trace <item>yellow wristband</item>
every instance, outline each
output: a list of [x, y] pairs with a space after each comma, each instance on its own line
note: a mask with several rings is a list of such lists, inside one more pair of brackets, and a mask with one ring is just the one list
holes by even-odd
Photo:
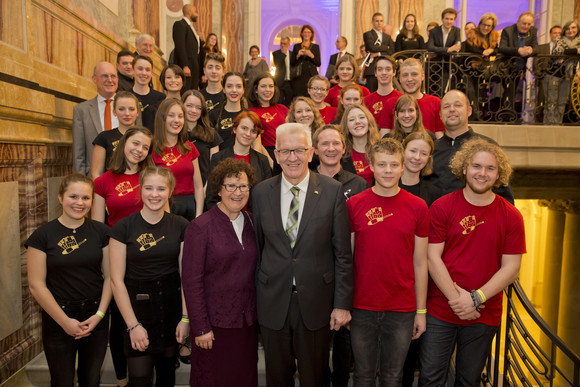
[[97, 314], [100, 318], [104, 318], [105, 315], [106, 314], [101, 311], [99, 309], [96, 313], [96, 316]]
[[190, 323], [190, 320], [187, 318], [183, 318], [182, 317], [181, 322]]
[[427, 309], [417, 309], [416, 313], [419, 314], [425, 314], [427, 313]]
[[477, 289], [476, 292], [480, 296], [482, 303], [485, 303], [486, 302], [486, 298], [482, 290], [481, 289]]

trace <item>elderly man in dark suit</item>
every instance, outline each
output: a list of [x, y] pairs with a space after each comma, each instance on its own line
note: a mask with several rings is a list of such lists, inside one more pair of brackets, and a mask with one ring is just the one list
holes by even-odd
[[94, 69], [92, 79], [97, 87], [97, 96], [76, 106], [73, 110], [72, 137], [73, 163], [73, 172], [90, 176], [90, 172], [94, 145], [93, 141], [98, 134], [104, 130], [109, 130], [118, 127], [118, 121], [116, 117], [113, 113], [113, 101], [118, 85], [118, 79], [116, 67], [108, 62], [99, 62]]
[[290, 54], [289, 50], [290, 40], [287, 36], [280, 38], [280, 49], [273, 52], [273, 61], [276, 69], [274, 77], [277, 85], [280, 91], [279, 103], [281, 103], [288, 107], [291, 104], [293, 96], [292, 89], [290, 82]]
[[175, 47], [174, 52], [174, 63], [182, 68], [186, 79], [183, 86], [183, 91], [191, 89], [198, 89], [201, 78], [201, 73], [200, 56], [202, 44], [193, 24], [197, 19], [197, 10], [195, 6], [190, 4], [185, 4], [182, 9], [183, 15], [182, 19], [174, 23], [173, 28], [173, 38]]
[[367, 53], [370, 53], [370, 62], [363, 73], [366, 80], [366, 86], [372, 94], [378, 87], [378, 83], [375, 74], [375, 66], [373, 62], [373, 59], [381, 55], [393, 55], [394, 51], [394, 44], [390, 36], [384, 33], [383, 34], [384, 16], [380, 13], [375, 13], [372, 18], [373, 29], [364, 33], [363, 38]]
[[282, 173], [257, 185], [252, 192], [255, 230], [260, 254], [257, 272], [257, 300], [258, 318], [261, 328], [265, 353], [267, 386], [293, 387], [297, 359], [301, 386], [310, 387], [321, 387], [324, 382], [324, 372], [328, 365], [330, 329], [337, 330], [350, 321], [353, 293], [353, 264], [350, 243], [350, 225], [342, 185], [331, 178], [310, 172], [308, 166], [313, 154], [311, 135], [307, 127], [297, 123], [287, 123], [278, 127], [275, 156], [282, 169]]
[[431, 59], [429, 66], [427, 68], [430, 74], [426, 75], [428, 79], [433, 79], [435, 74], [440, 74], [440, 82], [433, 82], [430, 84], [429, 93], [441, 96], [453, 85], [448, 86], [449, 76], [449, 63], [441, 64], [444, 60], [450, 60], [449, 54], [460, 51], [461, 47], [461, 30], [453, 25], [457, 16], [457, 11], [452, 8], [447, 8], [442, 11], [441, 20], [441, 25], [433, 28], [429, 33], [427, 44], [427, 50], [439, 55], [435, 58]]

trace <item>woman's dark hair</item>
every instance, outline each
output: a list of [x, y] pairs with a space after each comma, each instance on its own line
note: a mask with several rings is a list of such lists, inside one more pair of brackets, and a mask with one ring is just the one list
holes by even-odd
[[243, 160], [239, 160], [232, 158], [226, 158], [219, 163], [213, 169], [210, 174], [209, 178], [213, 197], [218, 198], [223, 184], [226, 178], [231, 177], [241, 177], [241, 173], [245, 173], [248, 179], [248, 183], [250, 187], [254, 186], [257, 182], [253, 168], [248, 163]]
[[[215, 53], [220, 52], [219, 50], [219, 46], [218, 42], [217, 35], [213, 33], [210, 33], [207, 37], [205, 43], [203, 47], [206, 53], [206, 54], [211, 52]], [[214, 47], [213, 45], [213, 48], [209, 46], [209, 40], [211, 36], [217, 37], [216, 38], [216, 43]]]
[[401, 126], [398, 118], [400, 110], [405, 107], [410, 106], [414, 107], [416, 114], [416, 119], [412, 129], [410, 133], [417, 132], [415, 131], [425, 130], [423, 123], [422, 114], [417, 101], [413, 96], [407, 94], [403, 94], [397, 101], [394, 109], [393, 130], [389, 133], [391, 137], [401, 142], [402, 143], [406, 137], [408, 135]]
[[[197, 122], [195, 127], [188, 131], [188, 136], [190, 140], [199, 140], [210, 144], [213, 140], [215, 131], [211, 126], [209, 122], [209, 115], [205, 99], [202, 93], [197, 90], [192, 89], [185, 92], [182, 96], [182, 101], [185, 105], [188, 98], [192, 96], [199, 98], [201, 103], [201, 109], [202, 109], [200, 117]], [[186, 121], [187, 124], [187, 118]]]
[[272, 97], [269, 102], [270, 106], [274, 105], [278, 102], [279, 96], [279, 90], [275, 78], [269, 73], [263, 72], [254, 79], [253, 83], [246, 93], [248, 101], [250, 106], [255, 107], [260, 107], [262, 106], [257, 95], [257, 91], [260, 81], [267, 78], [272, 80], [274, 85], [274, 93]]
[[419, 27], [417, 23], [417, 19], [415, 15], [410, 13], [405, 16], [399, 33], [400, 35], [401, 33], [404, 39], [410, 39], [408, 38], [407, 31], [408, 31], [405, 26], [406, 21], [409, 16], [413, 17], [414, 22], [414, 26], [412, 30], [411, 31], [414, 37], [410, 38], [411, 39], [416, 40], [421, 36], [419, 32]]
[[[185, 108], [182, 102], [175, 98], [168, 98], [163, 100], [158, 109], [155, 118], [153, 145], [152, 147], [154, 152], [160, 157], [164, 155], [164, 150], [167, 146], [166, 120], [170, 108], [177, 104], [182, 110], [184, 118], [184, 127], [185, 125], [185, 114], [186, 116]], [[182, 129], [178, 136], [176, 145], [178, 151], [181, 155], [185, 155], [189, 153], [191, 149], [190, 145], [187, 144], [188, 137], [187, 130]]]
[[91, 198], [94, 194], [94, 185], [93, 181], [90, 177], [80, 174], [71, 174], [64, 177], [60, 184], [58, 192], [58, 196], [62, 197], [68, 188], [69, 185], [75, 183], [83, 183], [88, 184], [91, 188]]
[[344, 96], [345, 93], [351, 90], [356, 90], [359, 94], [361, 99], [360, 104], [364, 104], [364, 96], [363, 92], [361, 88], [358, 84], [354, 83], [348, 85], [341, 89], [340, 94], [339, 104], [337, 108], [336, 117], [335, 115], [335, 120], [342, 120], [343, 115], [345, 110], [342, 100]]
[[309, 29], [311, 31], [312, 35], [310, 41], [310, 42], [314, 42], [315, 40], [315, 32], [312, 26], [308, 24], [304, 24], [306, 25], [303, 25], [300, 31], [300, 37], [303, 42], [302, 34], [305, 29]]
[[[226, 83], [229, 78], [233, 76], [239, 77], [241, 79], [243, 88], [245, 91], [246, 87], [246, 82], [244, 77], [241, 73], [237, 72], [229, 72], [224, 75], [222, 82], [222, 87], [225, 88]], [[224, 97], [220, 104], [218, 117], [216, 121], [216, 125], [215, 127], [216, 131], [219, 131], [219, 124], [221, 120], [225, 106], [227, 102], [227, 97], [224, 92]], [[246, 110], [247, 104], [246, 98], [242, 95], [240, 102], [241, 107], [242, 111]]]
[[258, 50], [258, 54], [260, 54], [260, 50], [259, 46], [255, 45], [251, 45], [253, 46], [250, 46], [249, 51], [250, 56], [251, 54], [252, 49], [254, 49], [254, 48]]
[[183, 71], [180, 66], [179, 66], [175, 64], [169, 64], [168, 66], [164, 67], [164, 68], [161, 73], [159, 79], [162, 86], [164, 90], [168, 90], [167, 89], [165, 85], [165, 79], [167, 70], [170, 69], [174, 72], [173, 73], [181, 78], [183, 83], [185, 83], [185, 76]]
[[[116, 174], [124, 174], [128, 166], [124, 153], [124, 149], [127, 142], [131, 137], [139, 133], [143, 134], [151, 139], [154, 137], [148, 128], [141, 126], [132, 126], [124, 134], [119, 141], [111, 157], [108, 170]], [[140, 170], [146, 167], [154, 165], [151, 155], [151, 147], [150, 147], [146, 158], [138, 164], [139, 170]]]

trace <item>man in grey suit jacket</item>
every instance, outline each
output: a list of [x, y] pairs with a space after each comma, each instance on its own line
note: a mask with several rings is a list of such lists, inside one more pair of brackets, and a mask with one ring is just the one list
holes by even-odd
[[[93, 141], [98, 134], [103, 131], [110, 122], [110, 129], [118, 127], [118, 121], [113, 112], [113, 98], [116, 92], [118, 85], [118, 80], [116, 68], [110, 62], [99, 62], [94, 69], [92, 80], [97, 86], [97, 96], [76, 106], [73, 111], [72, 135], [73, 161], [73, 172], [90, 176], [90, 172], [93, 150]], [[106, 112], [108, 112], [108, 117], [106, 117]]]
[[276, 158], [282, 169], [283, 173], [257, 185], [252, 191], [255, 228], [260, 256], [257, 271], [257, 300], [258, 320], [261, 326], [265, 353], [267, 386], [293, 386], [297, 359], [301, 386], [323, 386], [325, 369], [328, 365], [330, 329], [337, 330], [350, 321], [353, 293], [353, 264], [350, 243], [350, 228], [348, 214], [341, 184], [330, 178], [310, 172], [308, 166], [313, 154], [311, 135], [305, 124], [287, 123], [277, 128]]

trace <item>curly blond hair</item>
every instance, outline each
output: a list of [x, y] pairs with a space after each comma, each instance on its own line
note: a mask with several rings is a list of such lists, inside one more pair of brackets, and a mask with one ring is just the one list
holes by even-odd
[[507, 186], [513, 170], [506, 154], [500, 146], [485, 139], [481, 138], [477, 138], [465, 142], [461, 148], [452, 158], [449, 165], [453, 174], [461, 181], [466, 182], [466, 179], [464, 171], [477, 152], [486, 152], [492, 154], [496, 159], [498, 167], [498, 178], [493, 187]]

